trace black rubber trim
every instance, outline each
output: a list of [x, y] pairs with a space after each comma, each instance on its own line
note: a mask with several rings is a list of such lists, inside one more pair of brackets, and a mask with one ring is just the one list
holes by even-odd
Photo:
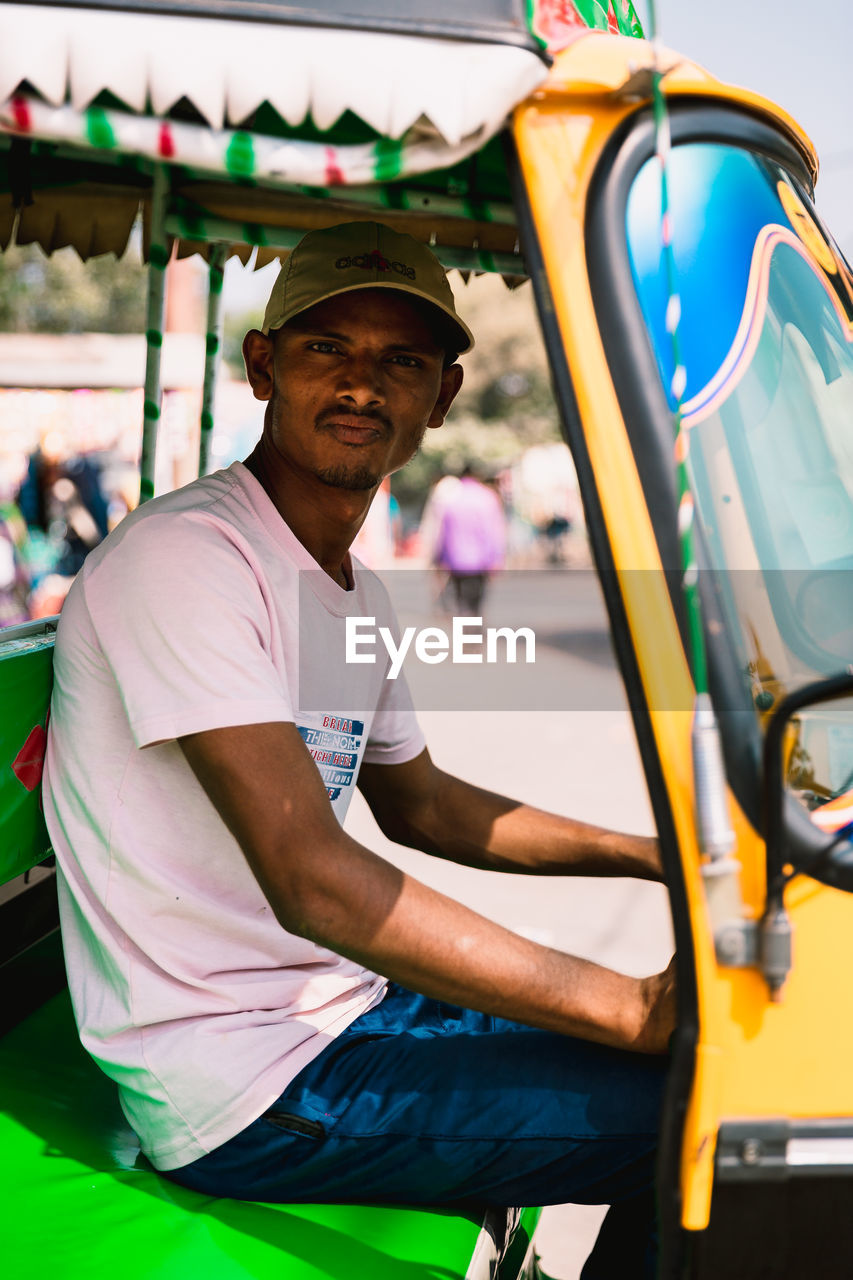
[[660, 1280], [674, 1280], [683, 1273], [685, 1240], [680, 1225], [680, 1174], [683, 1128], [693, 1078], [698, 1027], [695, 963], [688, 902], [676, 833], [660, 760], [618, 582], [595, 477], [535, 227], [512, 139], [506, 138], [507, 167], [513, 189], [522, 251], [533, 286], [564, 437], [571, 451], [576, 468], [590, 542], [611, 625], [613, 643], [629, 703], [656, 824], [671, 906], [676, 947], [679, 959], [678, 1024], [670, 1045], [670, 1063], [662, 1121], [658, 1161], [658, 1179], [661, 1244]]
[[[655, 152], [655, 128], [651, 108], [642, 108], [623, 123], [606, 148], [591, 185], [587, 208], [587, 259], [596, 312], [613, 381], [623, 412], [644, 488], [682, 637], [686, 639], [686, 622], [680, 587], [681, 576], [676, 514], [676, 483], [672, 457], [672, 419], [633, 281], [625, 229], [627, 199], [636, 173]], [[761, 732], [726, 625], [700, 532], [697, 528], [700, 585], [708, 651], [710, 691], [718, 712], [729, 784], [755, 830], [761, 829], [760, 778]], [[687, 99], [670, 105], [670, 125], [673, 145], [702, 141], [726, 143], [756, 152], [784, 166], [810, 201], [812, 193], [808, 170], [799, 151], [770, 125], [730, 106]]]

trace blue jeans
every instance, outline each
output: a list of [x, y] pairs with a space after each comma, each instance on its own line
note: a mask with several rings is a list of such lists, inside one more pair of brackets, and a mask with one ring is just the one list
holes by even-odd
[[574, 1202], [611, 1205], [582, 1280], [653, 1280], [656, 1263], [654, 1189], [655, 1148], [666, 1060], [620, 1051], [437, 1002], [392, 985], [382, 1003], [357, 1019], [290, 1083], [273, 1107], [223, 1146], [166, 1176], [206, 1194], [270, 1202], [389, 1203], [446, 1205], [523, 1206]]

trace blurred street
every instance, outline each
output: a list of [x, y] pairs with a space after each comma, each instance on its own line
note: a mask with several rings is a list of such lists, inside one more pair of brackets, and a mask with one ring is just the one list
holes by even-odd
[[[493, 581], [485, 610], [487, 625], [529, 625], [537, 632], [537, 664], [547, 671], [555, 708], [568, 706], [564, 689], [578, 690], [584, 710], [423, 710], [425, 703], [415, 695], [430, 751], [439, 765], [476, 783], [548, 809], [602, 825], [649, 834], [654, 828], [632, 726], [611, 650], [606, 613], [592, 572], [554, 572], [548, 576], [544, 593], [540, 574], [508, 573]], [[530, 938], [635, 975], [663, 969], [673, 951], [667, 896], [661, 886], [626, 880], [559, 879], [501, 875], [454, 866], [390, 844], [380, 834], [359, 795], [355, 795], [347, 825], [352, 834], [423, 881]], [[567, 1206], [546, 1209], [536, 1240], [545, 1273], [557, 1280], [576, 1280], [604, 1212], [598, 1208]], [[403, 626], [449, 625], [430, 605], [423, 574], [400, 570], [386, 577]], [[472, 669], [445, 664], [438, 669], [455, 687], [460, 707], [470, 706], [463, 687]]]

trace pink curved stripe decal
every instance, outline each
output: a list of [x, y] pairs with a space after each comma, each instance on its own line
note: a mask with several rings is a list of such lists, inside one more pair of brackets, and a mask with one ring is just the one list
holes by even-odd
[[685, 426], [693, 427], [714, 413], [733, 391], [749, 367], [762, 334], [767, 310], [770, 274], [773, 253], [781, 243], [795, 250], [807, 262], [823, 285], [839, 317], [840, 322], [848, 339], [853, 338], [853, 330], [825, 273], [796, 234], [788, 228], [770, 223], [759, 234], [754, 248], [741, 320], [729, 351], [715, 376], [703, 389], [682, 406], [682, 419]]

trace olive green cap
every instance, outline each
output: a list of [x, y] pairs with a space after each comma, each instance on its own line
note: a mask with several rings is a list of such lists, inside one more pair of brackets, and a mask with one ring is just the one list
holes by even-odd
[[442, 266], [430, 249], [412, 237], [376, 222], [358, 221], [309, 232], [294, 248], [282, 266], [269, 298], [262, 325], [265, 334], [280, 328], [295, 316], [315, 305], [337, 295], [366, 288], [392, 288], [422, 300], [441, 312], [449, 343], [460, 353], [472, 349], [474, 336], [457, 314], [453, 294]]

